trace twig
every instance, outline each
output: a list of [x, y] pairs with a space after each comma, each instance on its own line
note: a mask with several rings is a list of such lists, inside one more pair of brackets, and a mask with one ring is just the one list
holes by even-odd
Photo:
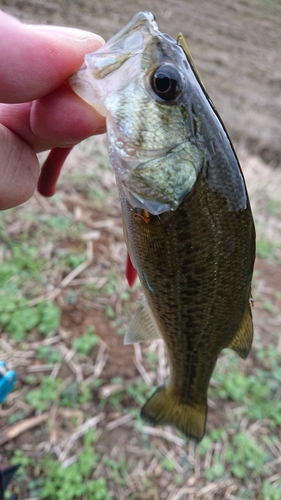
[[4, 339], [2, 338], [0, 339], [0, 343], [1, 349], [2, 349], [9, 353], [13, 353], [14, 351], [13, 347]]
[[122, 383], [116, 384], [111, 384], [102, 386], [99, 391], [99, 397], [102, 398], [107, 398], [113, 394], [124, 391], [127, 387], [133, 385], [138, 382], [142, 380], [142, 378], [138, 376], [128, 380]]
[[77, 461], [77, 455], [75, 455], [67, 459], [61, 464], [63, 468], [67, 468], [68, 467]]
[[88, 429], [95, 426], [104, 418], [104, 414], [102, 413], [88, 420], [77, 428], [76, 432], [74, 432], [70, 437], [69, 436], [65, 442], [65, 446], [59, 457], [58, 457], [60, 462], [64, 462], [68, 453], [76, 441], [86, 433]]
[[54, 380], [57, 377], [61, 367], [61, 363], [55, 363], [53, 366], [52, 373], [51, 371], [50, 378]]
[[60, 335], [55, 335], [57, 336], [49, 337], [48, 337], [43, 340], [39, 342], [35, 342], [31, 343], [28, 344], [30, 349], [35, 349], [39, 348], [43, 346], [48, 346], [59, 342], [61, 339]]
[[0, 436], [0, 445], [2, 445], [15, 438], [24, 432], [25, 432], [30, 429], [39, 425], [43, 422], [49, 417], [49, 412], [48, 414], [47, 412], [32, 418], [25, 419], [11, 426], [7, 429], [4, 432], [2, 436]]
[[87, 256], [86, 261], [85, 261], [78, 266], [65, 277], [61, 282], [59, 286], [59, 288], [64, 288], [69, 285], [70, 282], [80, 274], [92, 263], [93, 259], [93, 245], [92, 240], [88, 240], [87, 243]]
[[104, 343], [101, 343], [97, 356], [96, 361], [94, 368], [94, 373], [84, 381], [84, 384], [87, 385], [91, 383], [99, 378], [105, 365], [108, 358], [109, 357], [105, 355], [105, 351], [107, 347]]
[[58, 411], [58, 407], [57, 404], [55, 404], [51, 407], [50, 414], [50, 443], [53, 447], [57, 442], [58, 438], [58, 434], [56, 424], [56, 420]]
[[176, 436], [169, 431], [168, 430], [164, 430], [160, 428], [155, 428], [147, 426], [144, 426], [140, 429], [143, 433], [158, 437], [160, 437], [164, 438], [173, 443], [179, 446], [186, 446], [186, 442], [182, 439]]
[[134, 344], [135, 358], [135, 359], [134, 363], [143, 379], [148, 386], [152, 385], [152, 381], [142, 362], [142, 352], [139, 344]]
[[103, 278], [97, 277], [98, 278], [92, 277], [93, 278], [88, 277], [86, 278], [75, 279], [67, 286], [79, 286], [91, 284], [95, 284], [97, 289], [99, 289], [103, 287], [107, 282], [107, 278]]
[[63, 361], [67, 364], [71, 371], [75, 374], [77, 382], [80, 383], [83, 381], [83, 377], [82, 370], [81, 366], [74, 362], [73, 361], [72, 359], [75, 354], [75, 350], [73, 349], [68, 349], [64, 343], [60, 341], [59, 346], [59, 348], [63, 357]]
[[158, 384], [161, 385], [163, 384], [165, 380], [168, 376], [167, 362], [167, 358], [166, 353], [164, 341], [160, 340], [158, 340], [158, 359], [157, 376]]
[[127, 423], [132, 420], [132, 415], [128, 414], [127, 414], [113, 420], [106, 425], [107, 430], [111, 430], [115, 428], [123, 425]]
[[28, 366], [27, 370], [25, 370], [29, 373], [33, 373], [49, 371], [52, 372], [54, 365], [52, 364], [42, 364], [40, 365], [36, 365]]

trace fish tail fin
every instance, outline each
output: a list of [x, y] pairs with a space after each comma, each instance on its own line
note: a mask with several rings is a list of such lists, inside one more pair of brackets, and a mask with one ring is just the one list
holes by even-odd
[[182, 403], [171, 391], [168, 387], [160, 386], [146, 402], [141, 411], [141, 417], [152, 425], [172, 425], [182, 432], [187, 437], [199, 441], [204, 437], [207, 413], [207, 402], [203, 402], [199, 404], [193, 405], [186, 403]]

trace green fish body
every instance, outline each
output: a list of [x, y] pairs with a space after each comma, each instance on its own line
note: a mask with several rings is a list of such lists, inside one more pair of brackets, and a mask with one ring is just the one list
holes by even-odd
[[85, 61], [84, 67], [69, 80], [75, 91], [107, 117], [109, 152], [116, 175], [123, 215], [125, 239], [133, 266], [137, 271], [144, 290], [144, 297], [126, 332], [125, 343], [162, 338], [166, 344], [170, 367], [169, 380], [150, 397], [142, 409], [141, 415], [152, 424], [173, 425], [187, 436], [199, 440], [204, 436], [207, 412], [207, 392], [210, 379], [221, 350], [227, 347], [234, 349], [242, 358], [246, 358], [251, 347], [253, 332], [251, 309], [251, 284], [255, 254], [255, 231], [247, 191], [239, 163], [225, 129], [202, 84], [193, 62], [185, 47], [159, 31], [151, 13], [139, 13], [125, 28]]

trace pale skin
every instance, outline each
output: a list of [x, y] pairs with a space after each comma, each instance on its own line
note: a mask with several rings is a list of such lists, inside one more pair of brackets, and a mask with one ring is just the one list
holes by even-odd
[[105, 132], [105, 121], [95, 110], [79, 98], [70, 88], [66, 82], [67, 78], [81, 66], [85, 54], [97, 50], [103, 42], [102, 38], [95, 34], [81, 30], [54, 26], [34, 25], [26, 25], [0, 10], [0, 180], [0, 211], [21, 204], [32, 196], [37, 184], [40, 170], [36, 153], [55, 148], [70, 148], [91, 135]]

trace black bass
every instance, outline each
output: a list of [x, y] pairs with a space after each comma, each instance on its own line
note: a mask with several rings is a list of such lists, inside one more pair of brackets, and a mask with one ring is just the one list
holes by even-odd
[[252, 344], [253, 330], [251, 308], [251, 284], [255, 254], [255, 229], [246, 187], [239, 163], [225, 129], [204, 88], [182, 35], [176, 41], [169, 36], [160, 32], [152, 14], [145, 12], [135, 16], [129, 24], [95, 53], [87, 55], [83, 67], [68, 80], [74, 91], [107, 118], [109, 153], [116, 176], [123, 213], [125, 238], [131, 260], [138, 273], [144, 292], [144, 299], [129, 325], [125, 337], [125, 344], [158, 338], [165, 339], [170, 366], [170, 376], [166, 384], [158, 388], [142, 408], [141, 415], [152, 424], [173, 425], [187, 436], [199, 440], [204, 436], [207, 412], [207, 392], [210, 379], [221, 350], [228, 347], [236, 351], [243, 359], [247, 357]]

